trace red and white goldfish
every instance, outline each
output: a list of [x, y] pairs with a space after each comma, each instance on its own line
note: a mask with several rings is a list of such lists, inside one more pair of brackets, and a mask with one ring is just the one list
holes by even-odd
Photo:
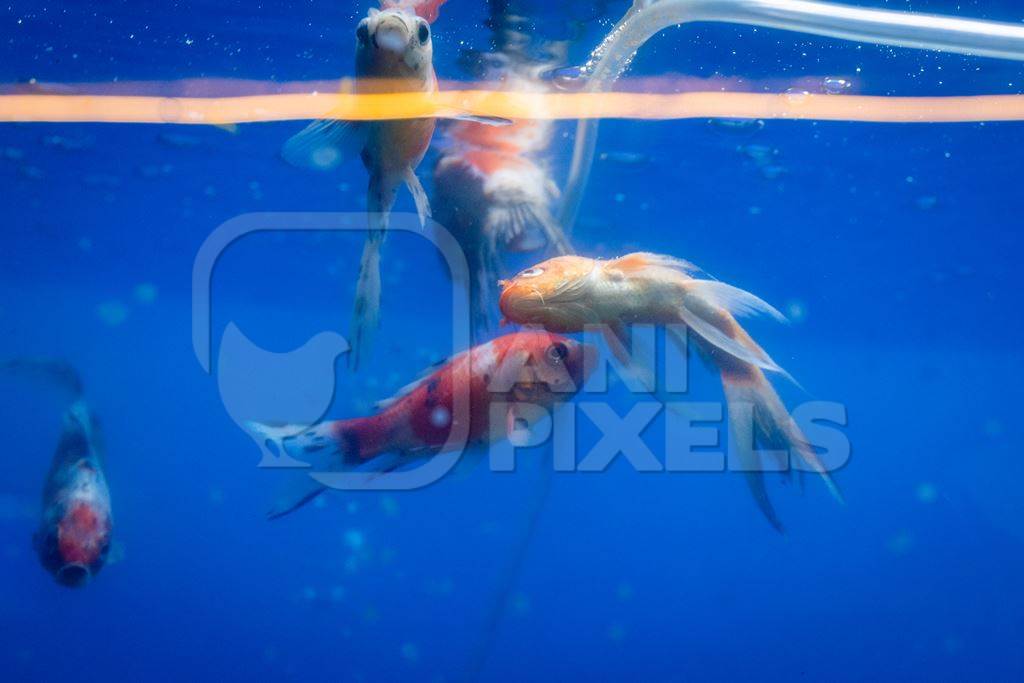
[[778, 530], [783, 528], [768, 498], [749, 431], [745, 433], [738, 422], [736, 405], [752, 405], [754, 441], [770, 449], [788, 449], [821, 475], [835, 498], [842, 499], [832, 478], [766, 378], [764, 371], [783, 371], [738, 323], [734, 315], [764, 313], [784, 321], [782, 314], [756, 296], [718, 281], [693, 278], [698, 269], [685, 261], [650, 253], [634, 253], [608, 261], [576, 256], [556, 257], [526, 270], [502, 284], [499, 306], [507, 321], [541, 325], [550, 332], [580, 332], [587, 326], [599, 326], [604, 330], [611, 350], [622, 358], [628, 360], [628, 325], [637, 323], [667, 325], [671, 337], [680, 344], [686, 344], [675, 325], [685, 325], [702, 356], [719, 371], [729, 406], [730, 427], [736, 455], [740, 458], [750, 488], [760, 509]]
[[[330, 448], [334, 469], [355, 466], [387, 453], [418, 458], [507, 437], [523, 422], [529, 423], [533, 414], [520, 410], [525, 405], [549, 407], [559, 398], [566, 400], [579, 391], [596, 362], [593, 349], [579, 342], [540, 330], [508, 334], [459, 354], [380, 405], [382, 411], [368, 417], [324, 422], [297, 435], [288, 427], [274, 427], [252, 424], [251, 428], [265, 438], [275, 441], [282, 452], [293, 452], [299, 457]], [[310, 479], [310, 486], [275, 505], [269, 516], [274, 519], [293, 511], [325, 490]], [[495, 406], [506, 410], [498, 424], [491, 424]], [[450, 444], [453, 433], [463, 437], [462, 443]], [[459, 391], [464, 400], [460, 406]]]
[[82, 396], [82, 384], [74, 369], [62, 361], [32, 358], [0, 363], [3, 372], [41, 379], [65, 392], [72, 401], [64, 415], [62, 433], [44, 485], [40, 523], [33, 540], [40, 562], [63, 585], [76, 588], [85, 585], [107, 562], [110, 550], [113, 526], [110, 497], [103, 466], [102, 438], [99, 425]]
[[[417, 119], [350, 122], [330, 119], [314, 122], [287, 142], [281, 152], [285, 160], [295, 165], [324, 169], [335, 168], [344, 158], [358, 155], [369, 174], [367, 201], [369, 230], [361, 259], [352, 322], [350, 364], [357, 368], [371, 343], [372, 334], [378, 326], [381, 293], [380, 252], [399, 187], [404, 184], [412, 194], [421, 223], [425, 225], [430, 213], [429, 201], [415, 171], [428, 148], [435, 128], [435, 117]], [[436, 17], [443, 0], [384, 0], [381, 10], [371, 9], [356, 27], [355, 94], [372, 94], [410, 92], [434, 93], [438, 89], [433, 63], [432, 34], [430, 24]], [[505, 120], [492, 120], [496, 124], [503, 124]]]
[[72, 587], [82, 586], [104, 566], [110, 549], [113, 526], [110, 496], [103, 469], [98, 425], [84, 402], [78, 401], [65, 413], [63, 430], [47, 479], [43, 495], [43, 509], [39, 528], [35, 536], [35, 546], [43, 566], [54, 575], [60, 584]]

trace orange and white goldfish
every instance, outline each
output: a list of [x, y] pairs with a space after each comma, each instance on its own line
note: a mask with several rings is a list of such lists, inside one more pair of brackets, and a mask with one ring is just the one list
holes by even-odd
[[[774, 449], [786, 449], [798, 455], [809, 467], [821, 475], [836, 499], [843, 500], [833, 480], [763, 372], [782, 370], [739, 324], [734, 316], [763, 313], [784, 321], [782, 314], [758, 297], [719, 281], [693, 278], [699, 270], [688, 262], [652, 253], [634, 253], [608, 261], [576, 256], [556, 257], [524, 271], [502, 284], [499, 306], [507, 321], [540, 325], [552, 332], [570, 333], [583, 331], [586, 326], [601, 326], [612, 352], [627, 361], [628, 324], [666, 325], [670, 336], [681, 345], [685, 345], [677, 326], [684, 325], [704, 359], [719, 371], [729, 407], [730, 427], [734, 447], [758, 506], [772, 524], [781, 531], [782, 526], [768, 498], [760, 470], [755, 443]], [[754, 441], [738, 422], [740, 404], [752, 405]]]
[[[380, 272], [380, 251], [399, 186], [404, 183], [412, 194], [422, 223], [430, 216], [429, 202], [415, 171], [428, 148], [435, 126], [434, 118], [350, 123], [334, 120], [316, 121], [288, 141], [283, 150], [284, 159], [296, 165], [331, 168], [356, 149], [370, 176], [367, 197], [369, 229], [360, 264], [352, 326], [352, 366], [357, 366], [378, 324], [381, 291]], [[432, 92], [438, 90], [433, 64], [431, 29], [428, 21], [403, 6], [382, 10], [370, 9], [368, 15], [357, 24], [356, 71], [355, 93]]]
[[[465, 351], [402, 390], [396, 397], [380, 403], [381, 412], [368, 417], [324, 422], [296, 435], [293, 428], [250, 424], [251, 429], [276, 443], [281, 453], [294, 453], [299, 459], [328, 450], [330, 468], [354, 467], [385, 454], [413, 457], [429, 457], [450, 448], [483, 443], [510, 436], [523, 422], [529, 424], [532, 414], [520, 410], [524, 404], [550, 408], [557, 399], [567, 400], [580, 390], [596, 362], [594, 350], [586, 344], [540, 330], [508, 334]], [[269, 517], [278, 518], [304, 505], [326, 488], [308, 477], [305, 488], [279, 500]], [[506, 409], [500, 424], [492, 424], [492, 405]], [[464, 429], [465, 443], [449, 444], [450, 437]], [[464, 392], [464, 414], [458, 414], [458, 392]]]
[[[285, 160], [297, 166], [332, 169], [347, 157], [358, 155], [369, 174], [367, 201], [369, 231], [361, 259], [352, 324], [350, 364], [357, 368], [371, 342], [372, 335], [378, 326], [381, 293], [380, 252], [399, 187], [404, 183], [413, 197], [421, 223], [425, 225], [431, 212], [428, 199], [415, 171], [430, 145], [436, 118], [351, 122], [329, 119], [315, 122], [286, 142], [281, 154]], [[355, 28], [357, 38], [354, 92], [358, 94], [409, 92], [433, 93], [438, 89], [433, 64], [431, 21], [436, 17], [443, 0], [384, 0], [381, 10], [371, 9]], [[451, 113], [452, 118], [463, 117], [502, 126], [506, 121]]]

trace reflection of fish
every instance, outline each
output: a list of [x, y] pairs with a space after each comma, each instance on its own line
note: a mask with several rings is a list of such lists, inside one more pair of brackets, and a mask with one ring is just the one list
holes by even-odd
[[[326, 422], [296, 435], [294, 428], [251, 425], [261, 436], [278, 444], [280, 450], [302, 459], [318, 452], [329, 454], [329, 468], [357, 465], [388, 453], [406, 456], [428, 456], [444, 451], [455, 427], [466, 429], [466, 444], [474, 444], [509, 436], [522, 420], [531, 419], [520, 410], [524, 404], [550, 407], [559, 396], [569, 397], [579, 389], [592, 367], [593, 354], [584, 344], [545, 332], [519, 332], [500, 337], [456, 356], [423, 378], [410, 385], [394, 398], [380, 404], [382, 411], [370, 417]], [[269, 517], [278, 517], [297, 509], [323, 491], [325, 487], [306, 477], [308, 485], [277, 504]], [[491, 407], [496, 404], [507, 409], [500, 424], [491, 425]], [[466, 415], [457, 414], [459, 392], [464, 392]]]
[[[413, 196], [421, 222], [425, 223], [431, 212], [426, 194], [414, 171], [427, 150], [435, 125], [434, 117], [404, 120], [350, 123], [334, 120], [317, 121], [289, 140], [282, 151], [284, 159], [296, 165], [325, 169], [336, 167], [346, 156], [358, 154], [370, 175], [368, 192], [369, 230], [360, 265], [353, 321], [351, 364], [357, 367], [370, 343], [372, 334], [378, 325], [381, 290], [380, 271], [380, 252], [399, 185], [404, 183]], [[360, 95], [402, 92], [434, 92], [438, 88], [432, 61], [432, 41], [429, 19], [436, 17], [439, 1], [384, 2], [384, 10], [373, 9], [357, 25], [356, 76], [354, 91]]]
[[103, 567], [107, 560], [111, 542], [112, 524], [110, 497], [103, 469], [102, 439], [98, 423], [82, 397], [82, 386], [77, 374], [69, 365], [58, 361], [32, 359], [11, 362], [2, 366], [5, 370], [39, 376], [57, 384], [71, 396], [72, 403], [64, 415], [63, 430], [44, 486], [42, 517], [33, 541], [41, 562], [63, 586], [81, 587]]
[[[487, 127], [474, 122], [456, 122], [445, 128], [445, 142], [434, 170], [434, 203], [438, 222], [454, 235], [466, 255], [468, 267], [468, 282], [460, 283], [469, 293], [473, 334], [477, 334], [490, 327], [490, 311], [494, 285], [500, 273], [502, 252], [534, 252], [547, 246], [561, 255], [571, 251], [568, 240], [552, 214], [552, 205], [560, 193], [539, 157], [549, 146], [553, 128], [551, 122], [538, 119], [519, 120], [504, 128]], [[498, 51], [489, 55], [478, 55], [481, 77], [500, 84], [499, 88], [521, 92], [543, 92], [550, 89], [538, 76], [548, 65], [547, 61], [538, 62], [528, 53], [529, 38], [520, 32], [516, 21], [511, 26], [502, 15], [490, 21]], [[548, 46], [547, 52], [558, 52], [558, 46]]]
[[472, 328], [475, 334], [489, 327], [489, 313], [492, 291], [501, 269], [501, 252], [532, 252], [548, 245], [557, 253], [567, 253], [572, 250], [550, 211], [551, 204], [559, 192], [545, 170], [525, 153], [546, 143], [546, 131], [539, 130], [536, 122], [522, 121], [502, 130], [471, 123], [456, 122], [447, 133], [452, 144], [439, 159], [434, 171], [435, 202], [438, 222], [452, 233], [462, 247], [467, 259], [469, 281], [461, 284], [469, 291], [471, 301]]
[[[610, 347], [624, 362], [629, 362], [627, 324], [685, 325], [705, 360], [719, 371], [727, 398], [733, 443], [759, 507], [776, 529], [782, 527], [768, 499], [749, 426], [740, 423], [741, 406], [753, 406], [753, 440], [769, 449], [790, 449], [823, 478], [836, 498], [840, 496], [828, 472], [764, 375], [764, 371], [782, 371], [738, 323], [733, 315], [764, 313], [783, 320], [781, 313], [753, 295], [721, 282], [693, 278], [698, 269], [684, 261], [648, 253], [635, 253], [609, 261], [571, 256], [554, 258], [522, 272], [504, 284], [499, 305], [504, 316], [512, 322], [541, 325], [553, 332], [578, 332], [588, 325], [602, 325]], [[680, 345], [686, 344], [678, 329], [668, 327], [669, 335]]]

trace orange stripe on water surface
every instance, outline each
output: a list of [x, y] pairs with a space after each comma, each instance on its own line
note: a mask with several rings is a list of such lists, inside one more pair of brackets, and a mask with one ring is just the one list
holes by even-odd
[[949, 97], [890, 97], [847, 95], [698, 92], [667, 94], [615, 92], [609, 93], [537, 93], [470, 90], [457, 90], [432, 94], [414, 93], [366, 94], [281, 94], [215, 98], [24, 94], [0, 96], [0, 122], [84, 122], [204, 124], [208, 125], [330, 118], [349, 120], [402, 119], [463, 113], [517, 119], [615, 118], [657, 120], [699, 118], [803, 119], [878, 122], [955, 122], [1024, 120], [1024, 95], [1000, 95]]

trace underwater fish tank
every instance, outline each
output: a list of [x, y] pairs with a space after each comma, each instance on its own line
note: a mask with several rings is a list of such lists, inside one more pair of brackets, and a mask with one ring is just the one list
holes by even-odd
[[765, 681], [1019, 681], [1024, 675], [1024, 504], [1020, 386], [1024, 383], [1021, 179], [1024, 163], [1024, 6], [1011, 0], [844, 0], [844, 5], [788, 0], [451, 0], [53, 3], [16, 0], [0, 8], [0, 357], [2, 624], [0, 675], [5, 681], [140, 680], [520, 681], [524, 680]]

